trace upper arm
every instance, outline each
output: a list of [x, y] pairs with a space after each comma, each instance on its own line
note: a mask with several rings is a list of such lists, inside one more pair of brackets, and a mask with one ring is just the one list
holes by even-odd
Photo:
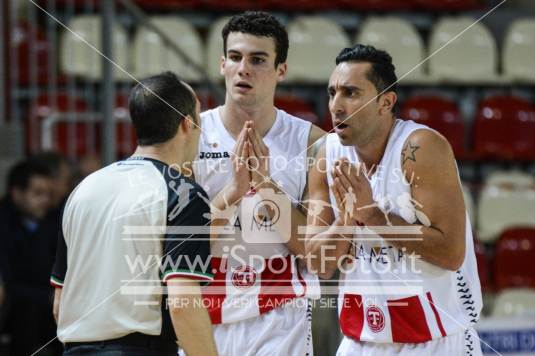
[[[59, 288], [63, 287], [64, 282], [67, 270], [67, 247], [66, 242], [64, 236], [62, 224], [60, 226], [58, 233], [58, 238], [56, 248], [56, 255], [51, 274], [50, 282], [55, 288]], [[63, 212], [62, 212], [60, 221], [62, 221], [63, 216]]]
[[318, 150], [318, 148], [322, 146], [322, 143], [319, 142], [316, 146], [315, 144], [322, 138], [325, 138], [327, 134], [325, 131], [318, 127], [314, 125], [311, 125], [311, 128], [309, 134], [308, 143], [307, 148], [308, 146], [308, 150], [307, 156], [310, 157], [314, 157]]
[[403, 167], [407, 181], [411, 186], [411, 192], [416, 205], [416, 209], [425, 214], [432, 227], [440, 231], [450, 242], [456, 246], [456, 250], [464, 256], [464, 245], [466, 221], [465, 206], [454, 156], [451, 148], [446, 139], [436, 132], [429, 130], [416, 130], [408, 138], [403, 147], [401, 158]]
[[[179, 214], [168, 221], [168, 225], [177, 230], [165, 235], [162, 261], [164, 268], [162, 279], [166, 284], [170, 279], [179, 278], [187, 278], [203, 282], [208, 282], [213, 279], [213, 275], [210, 263], [210, 236], [207, 232], [209, 231], [209, 220], [206, 214], [210, 212], [209, 206], [201, 198], [196, 195], [197, 190], [193, 190], [190, 196], [190, 200], [188, 204]], [[206, 233], [202, 232], [194, 233], [187, 232], [190, 228], [197, 229], [205, 229]], [[181, 227], [187, 227], [182, 234], [180, 230]]]
[[334, 215], [330, 204], [329, 189], [327, 179], [325, 152], [325, 143], [319, 149], [314, 159], [314, 163], [311, 168], [309, 174], [309, 202], [307, 220], [307, 226], [323, 226], [330, 225], [334, 220]]

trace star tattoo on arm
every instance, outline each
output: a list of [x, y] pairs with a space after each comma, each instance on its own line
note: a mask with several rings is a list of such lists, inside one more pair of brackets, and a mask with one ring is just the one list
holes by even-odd
[[401, 154], [402, 156], [402, 164], [404, 164], [407, 160], [411, 160], [415, 162], [416, 162], [415, 152], [421, 147], [416, 145], [413, 146], [410, 141], [404, 146], [404, 147]]

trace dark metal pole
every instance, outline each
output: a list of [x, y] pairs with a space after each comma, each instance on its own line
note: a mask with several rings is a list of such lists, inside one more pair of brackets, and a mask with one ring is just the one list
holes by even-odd
[[9, 48], [5, 29], [7, 28], [7, 24], [4, 21], [7, 17], [4, 10], [6, 10], [8, 6], [7, 2], [0, 4], [0, 39], [2, 42], [0, 45], [0, 125], [7, 122], [6, 98], [8, 97], [7, 88], [7, 82], [5, 74], [5, 68], [7, 68], [5, 61], [8, 57], [6, 54], [8, 49]]
[[[102, 94], [103, 121], [102, 122], [102, 159], [104, 164], [109, 164], [116, 160], [116, 146], [115, 123], [113, 115], [113, 111], [115, 96], [113, 65], [110, 61], [102, 56], [102, 69], [103, 73], [102, 82], [103, 87]], [[112, 38], [113, 34], [114, 10], [114, 0], [102, 0], [102, 50], [104, 55], [109, 59], [113, 59], [113, 55], [112, 48], [113, 42]]]

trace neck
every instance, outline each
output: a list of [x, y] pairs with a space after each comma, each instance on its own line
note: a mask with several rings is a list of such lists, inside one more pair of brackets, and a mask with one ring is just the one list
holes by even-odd
[[184, 150], [179, 147], [173, 142], [167, 142], [163, 144], [152, 145], [148, 146], [138, 146], [132, 156], [138, 156], [155, 159], [175, 168], [178, 167], [183, 167], [184, 164], [190, 161], [185, 155]]
[[377, 167], [380, 163], [384, 154], [394, 126], [395, 120], [393, 116], [383, 121], [383, 123], [378, 127], [376, 132], [372, 136], [368, 143], [363, 145], [355, 145], [355, 149], [361, 162], [364, 162], [366, 168], [370, 174], [374, 173]]
[[246, 121], [253, 121], [255, 130], [259, 133], [261, 137], [264, 137], [273, 125], [276, 118], [276, 112], [272, 101], [268, 101], [263, 105], [252, 106], [248, 107], [242, 106], [232, 101], [227, 98], [226, 103], [220, 109], [220, 114], [222, 122], [227, 130], [234, 138], [238, 137]]

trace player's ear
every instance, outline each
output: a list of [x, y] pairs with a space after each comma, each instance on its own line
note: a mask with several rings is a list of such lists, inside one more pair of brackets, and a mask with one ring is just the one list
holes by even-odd
[[277, 66], [277, 82], [279, 82], [283, 81], [286, 75], [287, 70], [287, 66], [286, 62], [282, 63], [279, 63]]
[[386, 92], [380, 96], [379, 100], [380, 108], [380, 114], [383, 115], [388, 113], [392, 111], [397, 100], [397, 94], [392, 91], [388, 91]]
[[224, 55], [220, 57], [220, 74], [223, 75], [224, 75], [224, 70], [226, 62], [226, 58]]

